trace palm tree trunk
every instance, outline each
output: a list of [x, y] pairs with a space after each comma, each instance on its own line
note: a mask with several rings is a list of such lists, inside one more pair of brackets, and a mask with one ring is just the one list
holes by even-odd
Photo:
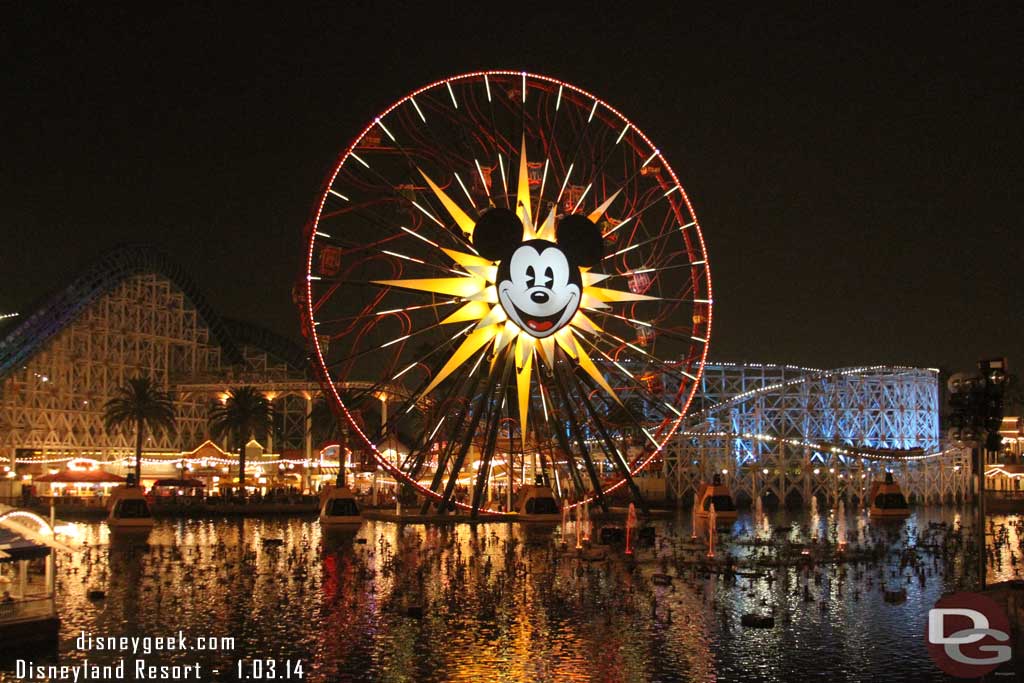
[[137, 427], [135, 467], [135, 482], [137, 487], [141, 488], [141, 457], [143, 441], [143, 436], [145, 424], [142, 420], [137, 420]]
[[245, 479], [246, 458], [245, 453], [246, 448], [244, 442], [239, 447], [239, 480], [241, 488], [241, 494], [244, 500], [246, 496]]

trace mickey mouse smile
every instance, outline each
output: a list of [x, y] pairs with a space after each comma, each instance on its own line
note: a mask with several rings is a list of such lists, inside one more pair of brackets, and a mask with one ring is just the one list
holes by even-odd
[[571, 314], [575, 314], [576, 306], [572, 306], [579, 300], [574, 294], [571, 301], [561, 310], [551, 315], [545, 316], [533, 316], [518, 308], [511, 300], [511, 295], [507, 300], [501, 299], [502, 306], [514, 321], [521, 325], [525, 322], [525, 328], [538, 336], [546, 336], [545, 333], [557, 331], [564, 323], [560, 324], [563, 318], [572, 317], [565, 314], [572, 305]]

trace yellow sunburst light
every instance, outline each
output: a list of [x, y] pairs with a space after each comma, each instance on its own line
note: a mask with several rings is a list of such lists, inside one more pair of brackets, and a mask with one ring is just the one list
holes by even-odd
[[[549, 336], [538, 338], [526, 332], [508, 316], [499, 299], [497, 288], [498, 262], [477, 255], [440, 247], [443, 253], [467, 273], [461, 277], [382, 280], [373, 281], [381, 285], [456, 297], [462, 305], [442, 321], [441, 325], [477, 321], [476, 325], [462, 341], [422, 393], [428, 394], [488, 344], [492, 344], [495, 355], [511, 343], [514, 357], [520, 426], [524, 442], [527, 434], [529, 400], [536, 355], [554, 371], [556, 345], [615, 401], [620, 401], [581, 343], [583, 333], [598, 337], [603, 331], [584, 311], [598, 311], [611, 308], [612, 303], [646, 301], [658, 299], [652, 296], [595, 286], [612, 276], [580, 267], [582, 288], [578, 307], [569, 322]], [[521, 149], [515, 211], [523, 226], [522, 241], [540, 240], [555, 243], [557, 217], [554, 204], [539, 226], [533, 225], [525, 137]], [[443, 189], [422, 170], [418, 169], [432, 192], [465, 237], [472, 240], [476, 223]], [[610, 195], [586, 216], [590, 221], [597, 222], [620, 194], [620, 190]]]

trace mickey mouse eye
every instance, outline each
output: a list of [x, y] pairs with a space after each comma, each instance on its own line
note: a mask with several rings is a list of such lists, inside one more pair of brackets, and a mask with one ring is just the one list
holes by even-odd
[[549, 266], [545, 268], [544, 275], [544, 281], [541, 285], [549, 289], [553, 288], [554, 277], [554, 273], [552, 268]]
[[534, 267], [530, 264], [526, 269], [526, 284], [527, 288], [532, 288], [536, 286], [536, 273]]

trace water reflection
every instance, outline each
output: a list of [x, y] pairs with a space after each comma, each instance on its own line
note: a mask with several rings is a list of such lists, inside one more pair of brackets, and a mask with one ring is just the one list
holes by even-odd
[[[832, 557], [840, 524], [835, 509], [797, 515], [765, 512], [758, 518], [745, 514], [716, 539], [716, 557], [732, 567], [706, 565], [706, 528], [694, 527], [689, 514], [654, 522], [658, 536], [654, 546], [637, 548], [631, 561], [617, 548], [606, 561], [587, 562], [575, 556], [575, 523], [567, 524], [568, 549], [561, 551], [561, 524], [524, 527], [507, 524], [440, 527], [367, 522], [356, 530], [323, 532], [316, 520], [292, 519], [160, 521], [147, 536], [109, 535], [103, 524], [78, 524], [86, 548], [78, 557], [61, 560], [58, 590], [62, 616], [61, 662], [112, 660], [117, 655], [73, 649], [80, 631], [106, 635], [163, 635], [183, 628], [189, 636], [234, 636], [235, 650], [153, 654], [160, 664], [197, 662], [226, 679], [239, 656], [301, 659], [309, 681], [652, 681], [750, 679], [788, 681], [827, 670], [839, 679], [903, 680], [937, 675], [922, 642], [927, 611], [944, 591], [972, 586], [970, 515], [947, 509], [920, 509], [908, 520], [877, 525], [856, 509], [844, 515], [850, 562], [807, 564], [807, 557]], [[1020, 518], [993, 517], [993, 528], [1001, 544], [991, 552], [990, 581], [1018, 578], [1022, 533]], [[739, 623], [745, 613], [775, 615], [775, 628], [750, 629]], [[907, 594], [903, 603], [886, 603], [883, 591], [898, 589]], [[89, 590], [104, 590], [105, 599], [89, 599]]]

